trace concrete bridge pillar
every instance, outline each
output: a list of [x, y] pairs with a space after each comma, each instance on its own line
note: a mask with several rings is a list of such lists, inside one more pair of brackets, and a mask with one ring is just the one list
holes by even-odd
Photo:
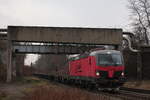
[[17, 74], [16, 73], [16, 57], [15, 53], [13, 53], [12, 60], [12, 77], [15, 78], [16, 78]]
[[7, 58], [8, 56], [7, 61], [7, 80], [5, 81], [10, 82], [11, 82], [12, 78], [12, 42], [9, 37], [8, 35], [8, 42], [7, 47], [8, 45], [7, 50], [7, 55], [8, 53]]

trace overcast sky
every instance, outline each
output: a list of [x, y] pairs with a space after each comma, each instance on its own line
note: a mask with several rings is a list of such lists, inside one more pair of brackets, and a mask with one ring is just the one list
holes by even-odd
[[127, 6], [127, 0], [0, 0], [0, 27], [7, 27], [7, 25], [30, 25], [51, 26], [56, 26], [83, 27], [103, 27], [107, 28], [108, 27], [121, 28], [126, 29], [128, 24], [129, 14], [129, 12], [126, 6]]
[[[9, 25], [34, 25], [47, 26], [51, 26], [64, 27], [62, 26], [69, 27], [89, 27], [108, 28], [123, 28], [124, 30], [128, 29], [129, 20], [129, 12], [126, 6], [127, 6], [127, 0], [0, 0], [0, 28], [5, 28]], [[37, 59], [37, 56], [31, 56], [33, 55], [27, 57], [30, 59], [26, 59], [25, 64], [29, 64]]]

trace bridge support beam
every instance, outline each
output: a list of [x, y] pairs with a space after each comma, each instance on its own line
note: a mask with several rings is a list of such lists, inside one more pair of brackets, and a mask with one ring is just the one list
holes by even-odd
[[16, 63], [16, 56], [14, 52], [12, 55], [12, 77], [15, 78], [16, 78], [17, 74], [16, 76], [16, 68], [17, 70], [16, 66], [17, 68]]

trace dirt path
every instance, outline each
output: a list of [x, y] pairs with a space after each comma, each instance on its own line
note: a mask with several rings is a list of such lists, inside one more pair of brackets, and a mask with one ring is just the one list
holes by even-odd
[[26, 92], [30, 91], [33, 87], [38, 86], [40, 84], [44, 84], [44, 81], [42, 81], [38, 79], [31, 77], [29, 78], [24, 78], [23, 80], [12, 83], [6, 84], [7, 83], [3, 84], [5, 83], [0, 83], [0, 100], [21, 100], [23, 96], [24, 97], [26, 94]]

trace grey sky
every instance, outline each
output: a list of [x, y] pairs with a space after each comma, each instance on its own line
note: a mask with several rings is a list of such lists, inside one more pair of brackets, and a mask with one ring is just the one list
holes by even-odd
[[[127, 2], [127, 0], [0, 0], [0, 28], [5, 27], [7, 27], [7, 25], [34, 25], [47, 26], [51, 26], [64, 27], [62, 26], [71, 27], [94, 27], [105, 28], [109, 27], [114, 28], [122, 28], [125, 30], [129, 28], [127, 27], [129, 23], [128, 19], [129, 19], [128, 15], [129, 15], [128, 9], [126, 8]], [[31, 65], [29, 64], [34, 61], [37, 60], [37, 56], [29, 55], [25, 61], [25, 64]]]
[[0, 0], [0, 27], [5, 27], [8, 25], [29, 25], [58, 26], [67, 26], [72, 27], [70, 26], [79, 27], [109, 27], [120, 28], [126, 29], [128, 24], [129, 15], [129, 11], [126, 7], [127, 3], [127, 0]]

